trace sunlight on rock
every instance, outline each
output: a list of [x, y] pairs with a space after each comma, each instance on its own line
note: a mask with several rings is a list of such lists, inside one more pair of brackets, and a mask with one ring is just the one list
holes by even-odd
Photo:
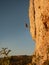
[[35, 54], [34, 58], [32, 58], [32, 65], [34, 61], [34, 63], [37, 63], [34, 65], [44, 65], [44, 62], [48, 61], [46, 64], [47, 65], [49, 65], [48, 62], [49, 62], [49, 51], [48, 53], [49, 49], [49, 1], [47, 0], [30, 0], [29, 3], [29, 13], [30, 27], [30, 34], [31, 32], [32, 39], [34, 39], [36, 43]]

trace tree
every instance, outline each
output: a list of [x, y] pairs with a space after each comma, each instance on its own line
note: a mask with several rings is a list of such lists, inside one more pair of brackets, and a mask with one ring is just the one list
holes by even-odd
[[8, 57], [8, 54], [12, 51], [7, 48], [2, 48], [1, 52], [0, 50], [0, 55], [5, 55], [3, 56]]
[[0, 60], [1, 65], [9, 65], [10, 63], [10, 58], [8, 56], [11, 51], [12, 50], [10, 50], [7, 48], [2, 48], [1, 52], [0, 50], [0, 55], [4, 55], [4, 56], [1, 61]]

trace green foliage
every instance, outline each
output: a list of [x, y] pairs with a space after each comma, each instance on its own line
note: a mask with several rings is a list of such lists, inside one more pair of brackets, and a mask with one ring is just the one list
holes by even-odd
[[8, 57], [7, 58], [5, 57], [0, 60], [0, 65], [9, 65], [10, 63], [10, 61]]
[[9, 58], [10, 57], [5, 57], [0, 59], [0, 65], [26, 65], [30, 63], [31, 63], [32, 59], [32, 58], [33, 57], [29, 56], [23, 55], [25, 56], [12, 56]]

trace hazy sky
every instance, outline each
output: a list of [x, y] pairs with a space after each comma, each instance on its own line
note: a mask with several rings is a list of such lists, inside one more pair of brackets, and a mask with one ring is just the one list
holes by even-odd
[[12, 56], [13, 54], [18, 55], [26, 55], [24, 54], [28, 55], [33, 53], [34, 47], [34, 43], [32, 39], [28, 28], [27, 30], [24, 25], [24, 22], [28, 23], [29, 25], [28, 12], [29, 0], [0, 0], [0, 49], [3, 47], [8, 47], [6, 48], [13, 50], [11, 52]]

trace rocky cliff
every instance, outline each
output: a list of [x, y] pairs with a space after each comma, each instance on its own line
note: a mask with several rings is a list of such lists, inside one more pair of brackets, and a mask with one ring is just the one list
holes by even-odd
[[30, 31], [31, 35], [34, 40], [36, 44], [35, 52], [34, 56], [35, 54], [34, 58], [34, 62], [32, 59], [32, 63], [35, 62], [36, 62], [36, 65], [46, 65], [44, 64], [49, 65], [48, 63], [49, 61], [49, 0], [30, 0], [29, 3], [29, 13], [30, 27]]

